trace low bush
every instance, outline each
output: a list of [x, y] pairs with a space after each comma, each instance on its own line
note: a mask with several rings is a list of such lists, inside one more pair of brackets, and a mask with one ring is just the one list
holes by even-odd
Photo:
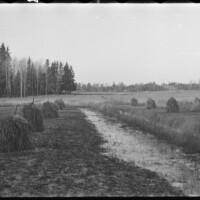
[[35, 104], [31, 103], [30, 104], [24, 105], [24, 107], [22, 109], [23, 117], [31, 124], [32, 130], [33, 131], [43, 131], [44, 129], [43, 116], [41, 111]]
[[51, 102], [47, 102], [43, 103], [42, 107], [42, 111], [44, 118], [54, 118], [58, 117], [58, 108], [56, 104]]
[[9, 152], [20, 151], [24, 150], [31, 149], [33, 148], [32, 144], [31, 139], [30, 139], [31, 127], [27, 120], [22, 117], [18, 115], [13, 115], [15, 116], [10, 116], [5, 118], [0, 121], [0, 152]]
[[156, 104], [154, 100], [150, 98], [149, 97], [146, 103], [146, 108], [149, 109], [155, 109], [156, 108]]

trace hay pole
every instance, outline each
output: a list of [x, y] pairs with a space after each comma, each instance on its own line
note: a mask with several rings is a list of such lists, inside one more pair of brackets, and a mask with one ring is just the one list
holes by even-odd
[[34, 102], [40, 102], [40, 100], [35, 100], [34, 96], [33, 99], [31, 103], [32, 105], [36, 103]]
[[34, 103], [34, 96], [31, 104], [33, 105]]
[[32, 104], [31, 102], [32, 105], [38, 102], [38, 103], [42, 101], [38, 99], [39, 100], [35, 100], [33, 96]]
[[18, 114], [17, 113], [18, 108], [19, 104], [17, 104], [14, 112], [14, 115]]

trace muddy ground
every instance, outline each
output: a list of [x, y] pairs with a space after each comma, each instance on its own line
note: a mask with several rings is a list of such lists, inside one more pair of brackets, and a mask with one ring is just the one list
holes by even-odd
[[60, 117], [56, 119], [49, 119], [45, 120], [45, 131], [41, 132], [33, 133], [32, 138], [35, 146], [35, 150], [13, 153], [0, 153], [0, 197], [9, 196], [153, 196], [151, 195], [161, 196], [182, 195], [182, 193], [169, 185], [167, 181], [159, 176], [155, 173], [135, 166], [119, 160], [115, 158], [108, 157], [102, 154], [105, 150], [102, 148], [103, 140], [100, 134], [96, 131], [95, 127], [86, 120], [84, 115], [76, 107], [69, 107], [59, 113]]

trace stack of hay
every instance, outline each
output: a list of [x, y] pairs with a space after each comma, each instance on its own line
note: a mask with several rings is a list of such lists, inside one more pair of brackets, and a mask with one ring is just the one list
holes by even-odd
[[58, 117], [58, 108], [56, 104], [51, 102], [47, 102], [43, 103], [42, 107], [42, 111], [44, 118], [54, 118]]
[[62, 99], [58, 99], [53, 102], [57, 105], [60, 110], [64, 109], [66, 106], [63, 100]]
[[200, 112], [200, 99], [196, 97], [192, 106], [191, 111], [194, 112]]
[[156, 104], [154, 100], [150, 98], [149, 97], [146, 103], [146, 108], [149, 109], [155, 109], [156, 108]]
[[138, 104], [138, 100], [136, 98], [132, 98], [131, 101], [131, 105], [133, 106], [137, 106]]
[[41, 111], [35, 104], [31, 103], [26, 105], [25, 105], [22, 110], [23, 116], [31, 125], [32, 131], [43, 131], [44, 129], [43, 117]]
[[179, 112], [179, 107], [178, 103], [175, 98], [172, 97], [167, 101], [166, 106], [166, 111], [169, 112]]
[[30, 125], [27, 120], [22, 117], [18, 115], [13, 115], [15, 116], [10, 116], [5, 118], [0, 121], [0, 152], [9, 152], [20, 151], [24, 150], [31, 149], [33, 148], [30, 137], [31, 129]]

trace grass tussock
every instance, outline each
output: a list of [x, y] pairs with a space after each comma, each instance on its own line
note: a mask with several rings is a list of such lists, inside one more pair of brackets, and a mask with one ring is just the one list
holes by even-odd
[[66, 106], [63, 100], [64, 99], [58, 99], [53, 102], [58, 106], [58, 108], [61, 110], [63, 110]]
[[3, 119], [1, 119], [0, 124], [0, 152], [9, 152], [20, 151], [30, 149], [32, 149], [32, 145], [30, 137], [31, 129], [30, 125], [27, 120], [22, 117], [18, 115], [13, 115], [15, 116], [9, 116]]
[[156, 136], [157, 138], [162, 139], [172, 144], [182, 147], [185, 151], [190, 152], [200, 152], [200, 125], [199, 120], [200, 116], [190, 114], [182, 113], [167, 113], [165, 108], [158, 108], [150, 110], [141, 107], [137, 108], [134, 108], [130, 106], [125, 108], [118, 106], [114, 106], [116, 105], [101, 103], [103, 104], [91, 104], [89, 107], [95, 110], [97, 110], [108, 116], [116, 118], [120, 121], [127, 123], [129, 125], [142, 130], [145, 132], [148, 132]]
[[44, 118], [57, 118], [59, 116], [58, 113], [58, 108], [56, 104], [51, 102], [46, 102], [44, 103], [43, 103], [42, 107], [42, 111]]
[[24, 105], [22, 109], [23, 116], [31, 125], [32, 131], [43, 131], [44, 129], [44, 125], [42, 112], [41, 111], [35, 104], [31, 103], [30, 104]]

